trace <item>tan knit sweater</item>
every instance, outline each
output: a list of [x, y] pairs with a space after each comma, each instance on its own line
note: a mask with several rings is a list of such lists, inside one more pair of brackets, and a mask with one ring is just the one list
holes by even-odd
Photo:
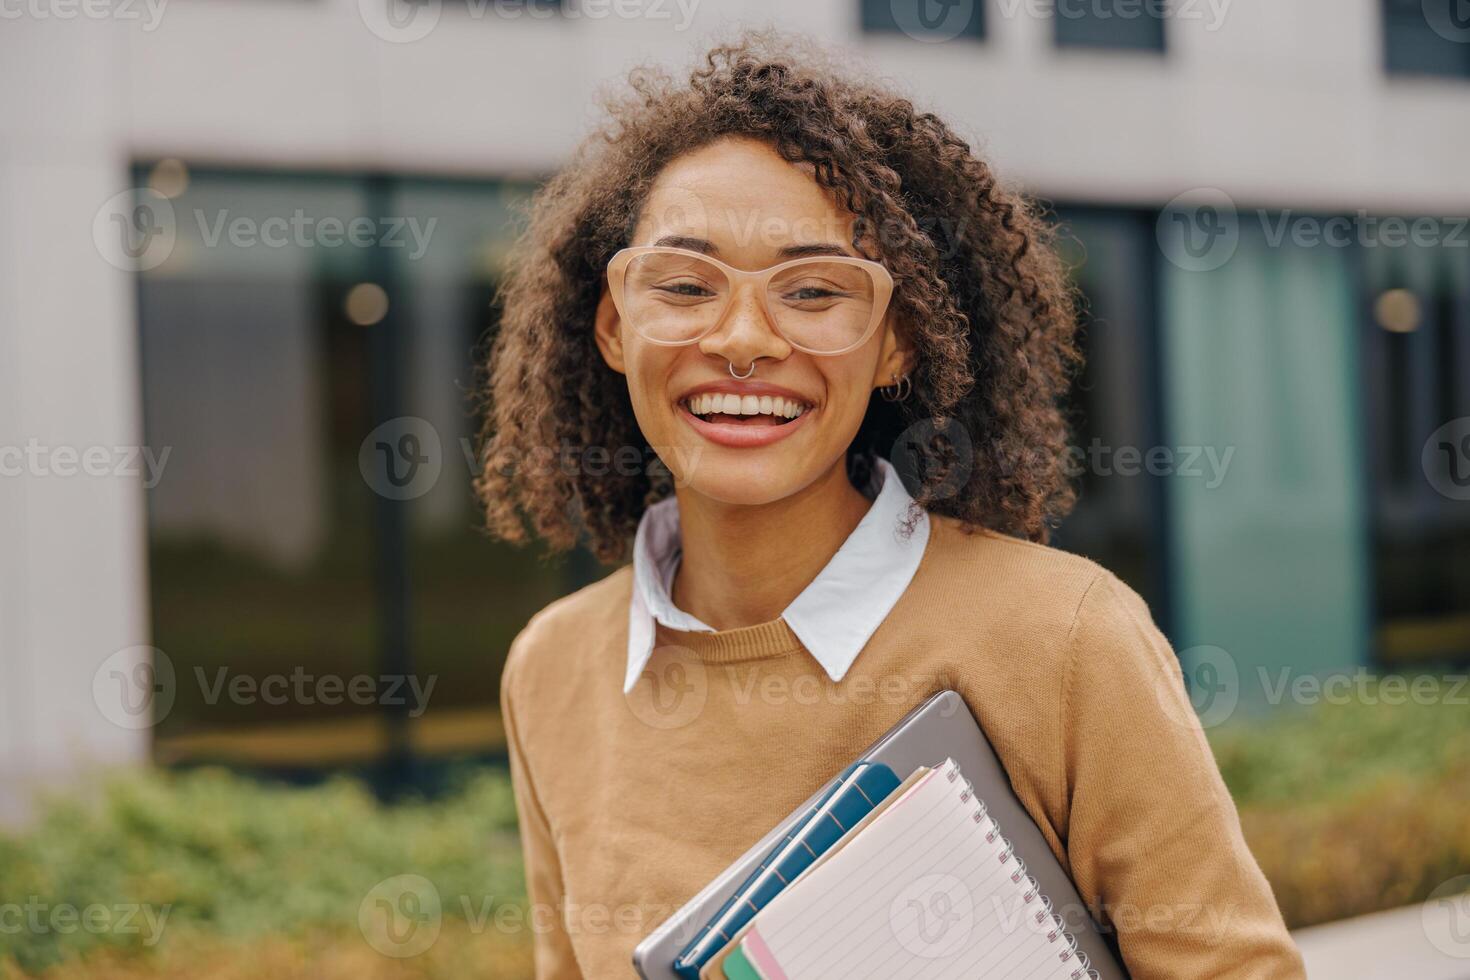
[[622, 694], [632, 576], [627, 566], [538, 613], [513, 644], [501, 691], [524, 848], [539, 978], [632, 976], [631, 951], [643, 937], [914, 706], [945, 687], [959, 690], [987, 733], [1020, 798], [1087, 901], [1115, 935], [1134, 978], [1300, 978], [1304, 971], [1266, 882], [1243, 840], [1236, 812], [1188, 701], [1176, 659], [1137, 596], [1098, 565], [1056, 550], [988, 533], [967, 534], [953, 521], [935, 516], [924, 559], [908, 589], [841, 682], [833, 683], [782, 621], [710, 634], [659, 631], [659, 648], [632, 694]]

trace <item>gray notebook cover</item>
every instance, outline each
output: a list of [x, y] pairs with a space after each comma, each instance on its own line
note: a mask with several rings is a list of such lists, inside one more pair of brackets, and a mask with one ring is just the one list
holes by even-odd
[[[919, 766], [938, 766], [946, 757], [954, 759], [1037, 884], [1049, 899], [1101, 980], [1124, 980], [1127, 975], [1091, 917], [1067, 874], [1053, 855], [1042, 834], [1014, 794], [1009, 781], [989, 743], [962, 698], [954, 690], [937, 693], [903, 719], [857, 759], [885, 763], [902, 779]], [[733, 894], [736, 888], [758, 867], [761, 860], [826, 790], [825, 785], [639, 944], [634, 954], [634, 965], [645, 980], [680, 980], [671, 968], [674, 958]]]

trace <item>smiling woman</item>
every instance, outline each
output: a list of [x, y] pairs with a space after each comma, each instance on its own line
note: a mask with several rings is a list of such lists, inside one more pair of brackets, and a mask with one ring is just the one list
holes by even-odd
[[[492, 530], [515, 541], [533, 534], [566, 548], [582, 533], [601, 558], [633, 562], [538, 614], [513, 644], [502, 682], [502, 705], [534, 914], [539, 977], [624, 976], [636, 942], [919, 702], [940, 689], [956, 689], [983, 725], [1022, 802], [1137, 976], [1296, 977], [1302, 970], [1183, 689], [1176, 660], [1139, 598], [1098, 565], [1039, 544], [1070, 505], [1061, 399], [1077, 360], [1071, 299], [1044, 225], [942, 121], [894, 95], [844, 78], [818, 55], [759, 38], [714, 50], [683, 86], [650, 72], [633, 76], [634, 96], [611, 107], [612, 122], [540, 193], [505, 296], [505, 317], [491, 357], [486, 468], [479, 482]], [[528, 462], [561, 445], [660, 460], [655, 469], [533, 468]], [[1205, 902], [1222, 929], [1156, 928]], [[914, 461], [907, 487], [887, 454]]]

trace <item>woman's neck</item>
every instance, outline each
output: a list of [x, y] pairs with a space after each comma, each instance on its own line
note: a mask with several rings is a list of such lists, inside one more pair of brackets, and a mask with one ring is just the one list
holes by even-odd
[[732, 505], [686, 490], [677, 491], [683, 552], [670, 595], [675, 605], [718, 631], [774, 621], [827, 564], [868, 511], [871, 502], [850, 483], [842, 460], [829, 472], [798, 493], [770, 504], [754, 506]]

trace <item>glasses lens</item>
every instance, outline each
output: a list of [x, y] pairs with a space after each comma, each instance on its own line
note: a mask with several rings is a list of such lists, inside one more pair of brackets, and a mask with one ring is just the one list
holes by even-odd
[[623, 294], [625, 310], [631, 326], [642, 335], [657, 342], [680, 343], [700, 337], [717, 324], [729, 300], [730, 284], [718, 267], [696, 256], [674, 253], [655, 252], [639, 255], [630, 262], [625, 274]]
[[782, 333], [793, 343], [814, 352], [834, 352], [846, 349], [862, 338], [873, 318], [876, 288], [873, 277], [864, 266], [839, 262], [809, 262], [791, 267], [778, 273], [769, 284], [768, 306]]

